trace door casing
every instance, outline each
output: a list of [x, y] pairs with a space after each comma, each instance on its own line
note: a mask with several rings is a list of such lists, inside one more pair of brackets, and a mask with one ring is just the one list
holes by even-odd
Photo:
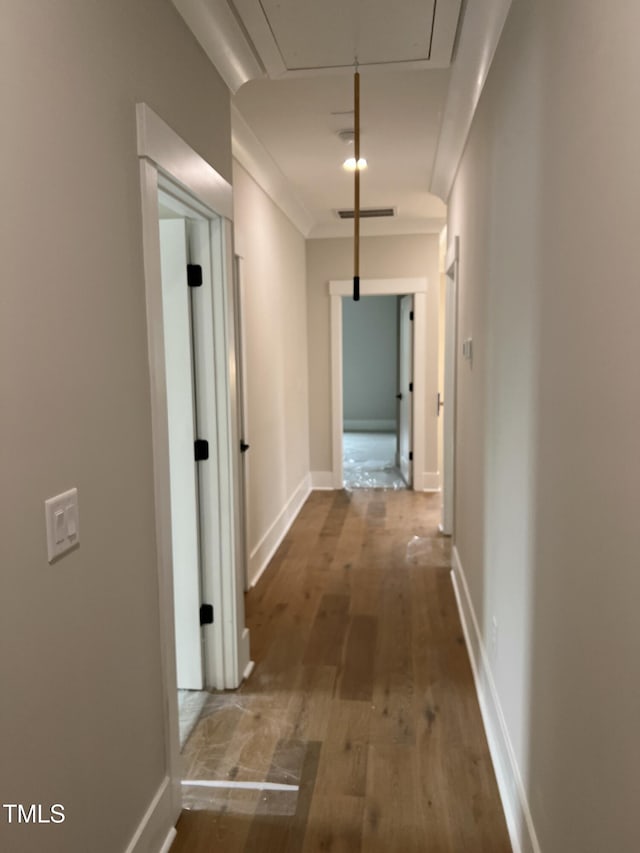
[[411, 489], [413, 482], [413, 463], [412, 459], [413, 435], [412, 421], [413, 401], [413, 394], [411, 390], [413, 379], [413, 322], [410, 318], [413, 311], [413, 295], [401, 296], [399, 301], [398, 336], [398, 392], [399, 396], [398, 409], [397, 463], [401, 474], [407, 486]]
[[203, 582], [212, 584], [214, 599], [221, 609], [213, 626], [213, 654], [207, 656], [212, 667], [210, 686], [230, 688], [238, 686], [250, 666], [249, 633], [244, 624], [244, 566], [240, 564], [238, 544], [240, 534], [239, 461], [234, 322], [231, 285], [233, 260], [232, 229], [233, 210], [231, 185], [144, 103], [136, 106], [142, 221], [142, 227], [148, 354], [150, 377], [151, 438], [154, 469], [154, 496], [159, 597], [160, 651], [163, 680], [163, 708], [169, 773], [157, 797], [169, 797], [168, 807], [175, 818], [181, 809], [181, 776], [173, 615], [173, 582], [168, 434], [162, 315], [158, 189], [162, 189], [201, 215], [208, 225], [211, 246], [218, 249], [211, 252], [211, 300], [209, 309], [214, 357], [209, 366], [215, 379], [217, 416], [209, 434], [216, 453], [221, 500], [216, 512], [220, 531], [218, 571]]
[[[362, 296], [387, 295], [413, 295], [414, 301], [413, 357], [414, 371], [413, 378], [414, 386], [412, 422], [413, 446], [413, 489], [424, 490], [425, 450], [425, 409], [426, 363], [427, 295], [428, 282], [426, 278], [397, 278], [393, 279], [360, 279], [360, 292]], [[343, 489], [343, 363], [342, 340], [342, 299], [352, 296], [353, 280], [335, 280], [329, 282], [329, 289], [331, 308], [331, 366], [332, 476], [334, 489]]]
[[445, 262], [446, 284], [444, 369], [443, 442], [443, 467], [441, 516], [440, 531], [445, 535], [454, 535], [455, 483], [455, 454], [457, 339], [457, 301], [459, 250], [459, 237], [455, 236], [448, 248]]

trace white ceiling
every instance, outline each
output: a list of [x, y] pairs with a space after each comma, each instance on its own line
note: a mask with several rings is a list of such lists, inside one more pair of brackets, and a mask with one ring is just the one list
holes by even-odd
[[312, 221], [310, 236], [331, 236], [352, 233], [352, 223], [339, 221], [335, 209], [353, 206], [353, 175], [342, 170], [342, 163], [353, 152], [337, 135], [341, 129], [353, 129], [353, 71], [356, 57], [361, 71], [361, 153], [370, 165], [361, 177], [361, 207], [394, 207], [398, 215], [393, 219], [363, 223], [363, 233], [436, 231], [442, 226], [446, 210], [442, 202], [428, 191], [446, 95], [450, 64], [461, 0], [322, 0], [235, 0], [235, 7], [270, 78], [248, 81], [234, 96], [235, 107], [281, 171]]
[[[327, 76], [283, 78], [279, 80], [254, 80], [244, 85], [235, 96], [234, 104], [287, 179], [300, 202], [310, 215], [313, 224], [310, 236], [334, 236], [352, 233], [352, 223], [340, 221], [335, 212], [337, 208], [353, 206], [353, 174], [342, 169], [342, 163], [354, 151], [337, 136], [339, 130], [353, 128], [353, 79], [350, 73]], [[449, 71], [400, 71], [361, 73], [361, 155], [367, 159], [369, 166], [361, 175], [361, 207], [395, 207], [398, 219], [363, 223], [363, 233], [435, 231], [440, 228], [445, 215], [445, 205], [428, 191], [448, 81]]]
[[396, 207], [395, 219], [364, 220], [361, 233], [431, 233], [441, 228], [446, 213], [442, 199], [447, 199], [511, 0], [490, 0], [462, 5], [462, 0], [172, 0], [234, 94], [232, 115], [234, 155], [308, 237], [351, 235], [352, 223], [338, 220], [335, 209], [353, 206], [353, 177], [340, 168], [350, 149], [338, 139], [337, 131], [353, 127], [353, 67], [356, 56], [361, 71], [362, 151], [370, 166], [362, 175], [361, 207]]
[[286, 73], [315, 72], [352, 67], [356, 58], [362, 67], [386, 67], [411, 63], [415, 67], [447, 67], [450, 63], [462, 0], [334, 0], [233, 0], [233, 7], [240, 18], [269, 77], [274, 78]]

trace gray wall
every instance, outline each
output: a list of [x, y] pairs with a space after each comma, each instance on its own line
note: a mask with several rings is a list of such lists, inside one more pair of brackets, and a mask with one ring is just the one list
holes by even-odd
[[[107, 853], [124, 850], [166, 773], [155, 538], [150, 404], [135, 103], [144, 100], [223, 175], [231, 179], [229, 100], [227, 90], [169, 1], [47, 2], [3, 3], [0, 57], [3, 101], [0, 353], [0, 468], [4, 492], [2, 501], [0, 657], [3, 802], [65, 804], [67, 819], [61, 826], [6, 825], [4, 809], [0, 823], [0, 847], [13, 853], [87, 851]], [[51, 567], [47, 562], [43, 500], [75, 485], [79, 488], [81, 547]]]
[[394, 296], [362, 297], [358, 303], [347, 297], [342, 300], [343, 326], [343, 414], [345, 429], [394, 430], [397, 414], [397, 402], [395, 398], [398, 388], [397, 374], [398, 368], [398, 298]]
[[637, 47], [640, 6], [619, 0], [604, 4], [591, 0], [514, 0], [450, 200], [449, 236], [460, 235], [460, 338], [474, 337], [474, 364], [460, 360], [456, 492], [456, 543], [488, 649], [492, 617], [498, 621], [498, 643], [491, 666], [505, 721], [531, 807], [541, 847], [546, 853], [637, 851], [637, 769], [640, 763], [638, 672], [640, 576], [636, 486], [640, 477], [640, 397], [638, 380], [640, 295], [636, 273], [640, 266], [638, 152], [640, 145], [640, 116], [636, 108], [640, 63]]

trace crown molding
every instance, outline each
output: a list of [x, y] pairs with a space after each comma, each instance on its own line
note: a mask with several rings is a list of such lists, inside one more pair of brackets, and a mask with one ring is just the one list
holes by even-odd
[[[379, 219], [360, 219], [360, 237], [394, 236], [428, 234], [439, 234], [446, 223], [446, 218], [384, 218]], [[335, 222], [323, 223], [318, 224], [312, 228], [308, 236], [313, 239], [348, 238], [353, 237], [353, 220], [343, 221], [336, 220]]]
[[456, 54], [452, 63], [450, 80], [434, 163], [430, 191], [447, 203], [466, 143], [475, 113], [511, 4], [511, 0], [485, 0], [481, 3], [467, 2], [463, 15]]
[[231, 109], [232, 141], [232, 154], [237, 161], [252, 177], [289, 219], [305, 238], [309, 236], [314, 224], [314, 218], [297, 197], [289, 182], [266, 149], [249, 126], [233, 103]]
[[247, 81], [266, 76], [262, 64], [226, 0], [173, 0], [174, 5], [233, 94]]

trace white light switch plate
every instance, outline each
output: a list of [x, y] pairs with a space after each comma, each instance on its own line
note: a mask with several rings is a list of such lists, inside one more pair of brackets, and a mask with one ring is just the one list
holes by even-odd
[[75, 488], [46, 500], [45, 506], [48, 556], [49, 563], [77, 546], [80, 540], [78, 496], [78, 492]]

